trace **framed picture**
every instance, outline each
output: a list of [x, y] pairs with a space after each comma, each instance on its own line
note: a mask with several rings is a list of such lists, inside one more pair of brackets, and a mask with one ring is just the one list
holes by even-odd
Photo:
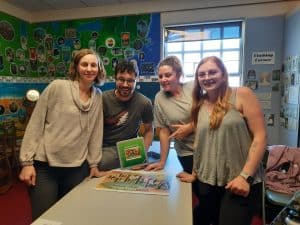
[[145, 149], [144, 142], [142, 137], [138, 137], [136, 138], [130, 139], [122, 141], [117, 142], [117, 146], [118, 152], [121, 168], [131, 167], [142, 164], [146, 164], [147, 162], [147, 155]]
[[248, 80], [247, 82], [246, 80], [245, 86], [246, 86], [252, 89], [252, 90], [256, 90], [258, 86], [258, 82], [255, 80]]

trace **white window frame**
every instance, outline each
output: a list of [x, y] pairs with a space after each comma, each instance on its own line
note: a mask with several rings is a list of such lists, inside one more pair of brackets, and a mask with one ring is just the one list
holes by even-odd
[[[176, 55], [181, 61], [184, 68], [185, 76], [183, 81], [185, 82], [194, 79], [194, 71], [199, 61], [203, 58], [203, 54], [207, 54], [215, 52], [219, 52], [220, 53], [219, 57], [223, 60], [226, 67], [229, 73], [229, 82], [230, 86], [238, 86], [242, 85], [243, 64], [244, 46], [244, 28], [245, 24], [243, 20], [220, 21], [207, 23], [188, 24], [165, 26], [163, 29], [164, 33], [163, 50], [164, 57], [171, 55]], [[223, 40], [231, 40], [224, 38], [223, 28], [231, 24], [239, 24], [240, 28], [240, 34], [239, 38], [235, 38], [236, 40], [239, 39], [239, 43], [238, 47], [230, 48], [224, 48], [223, 44]], [[212, 39], [205, 37], [205, 32], [203, 32], [203, 39], [198, 37], [202, 35], [190, 35], [194, 33], [185, 32], [185, 30], [192, 30], [192, 28], [200, 28], [201, 31], [208, 26], [209, 27], [216, 27], [221, 29], [221, 35], [220, 39]], [[223, 59], [224, 53], [229, 52], [234, 52], [238, 52], [238, 59], [233, 61], [238, 61], [238, 67], [236, 72], [231, 72], [229, 62]], [[216, 50], [204, 50], [203, 46], [206, 41], [211, 41], [214, 40], [220, 40], [220, 47]], [[190, 69], [188, 66], [184, 66], [188, 63], [183, 56], [190, 53], [194, 53], [198, 54], [198, 59], [192, 62], [194, 68]], [[200, 49], [192, 50], [184, 50], [184, 43], [191, 42], [191, 41], [200, 42]], [[180, 50], [168, 51], [168, 43], [176, 43], [177, 46], [181, 45]], [[172, 31], [175, 30], [175, 37], [178, 31], [178, 35], [177, 39], [168, 41], [168, 33], [174, 32]]]

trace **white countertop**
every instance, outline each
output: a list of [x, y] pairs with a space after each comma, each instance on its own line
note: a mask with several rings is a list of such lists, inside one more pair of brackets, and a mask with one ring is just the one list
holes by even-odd
[[[99, 178], [95, 178], [88, 181], [83, 182], [76, 187], [41, 216], [31, 225], [122, 225], [192, 225], [192, 199], [191, 184], [181, 182], [174, 176], [183, 169], [182, 168], [177, 158], [175, 150], [171, 148], [165, 170], [167, 174], [172, 176], [171, 183], [171, 187], [169, 195], [156, 195], [98, 190], [95, 189], [97, 182], [99, 182]], [[47, 220], [46, 222], [42, 220]]]

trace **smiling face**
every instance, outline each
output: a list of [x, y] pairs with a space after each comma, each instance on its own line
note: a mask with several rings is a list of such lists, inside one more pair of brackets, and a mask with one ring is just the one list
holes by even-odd
[[132, 96], [135, 89], [136, 83], [136, 77], [134, 72], [130, 73], [126, 71], [124, 72], [119, 72], [116, 76], [116, 87], [115, 91], [116, 95], [121, 101], [125, 101], [129, 100]]
[[85, 83], [89, 84], [94, 82], [95, 79], [98, 75], [99, 70], [98, 65], [98, 61], [97, 57], [93, 54], [87, 54], [81, 58], [78, 64], [77, 70], [79, 75], [79, 81]]
[[168, 92], [172, 92], [176, 90], [176, 88], [179, 84], [179, 78], [178, 76], [171, 66], [167, 65], [163, 65], [158, 68], [158, 79], [161, 86], [164, 91]]
[[226, 75], [225, 77], [222, 71], [214, 61], [210, 60], [209, 60], [200, 65], [197, 71], [197, 79], [200, 86], [200, 87], [208, 93], [218, 92], [223, 85], [226, 84]]

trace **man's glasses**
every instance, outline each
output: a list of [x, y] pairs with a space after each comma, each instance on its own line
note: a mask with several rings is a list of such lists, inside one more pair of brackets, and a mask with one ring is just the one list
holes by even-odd
[[196, 75], [200, 78], [203, 78], [207, 75], [209, 77], [215, 76], [221, 71], [215, 70], [209, 70], [206, 72], [200, 72]]
[[117, 78], [117, 81], [123, 84], [126, 82], [128, 83], [126, 84], [130, 84], [130, 85], [134, 83], [135, 83], [136, 80], [135, 79], [131, 79]]

